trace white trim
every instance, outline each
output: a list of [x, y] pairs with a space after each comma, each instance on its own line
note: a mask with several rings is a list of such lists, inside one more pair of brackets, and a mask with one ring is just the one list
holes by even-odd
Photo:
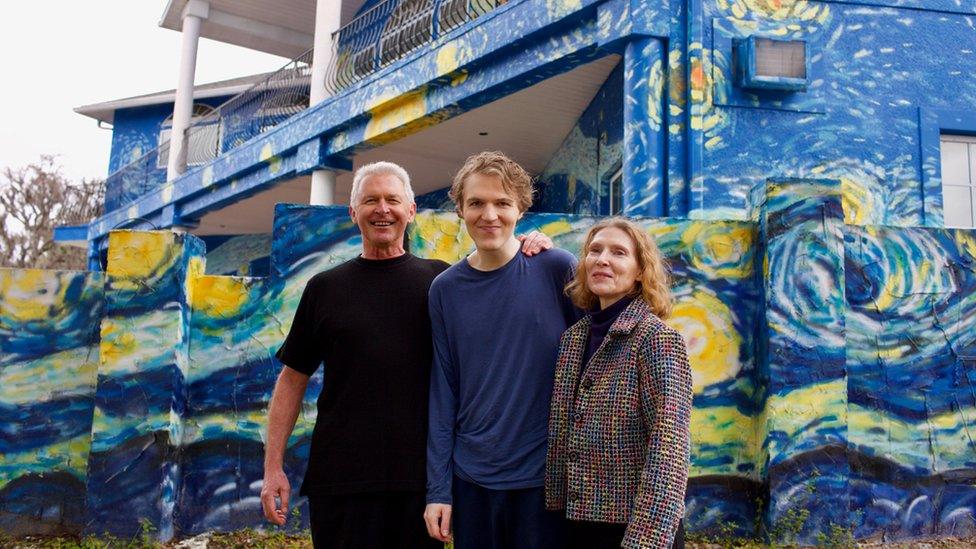
[[[175, 99], [175, 89], [156, 93], [75, 107], [73, 112], [108, 123], [114, 123], [114, 111], [122, 109], [173, 103]], [[238, 84], [209, 87], [214, 84], [196, 86], [193, 95], [194, 101], [204, 99], [223, 96], [234, 96], [246, 91], [265, 78], [268, 73], [261, 73], [248, 78], [246, 82]]]

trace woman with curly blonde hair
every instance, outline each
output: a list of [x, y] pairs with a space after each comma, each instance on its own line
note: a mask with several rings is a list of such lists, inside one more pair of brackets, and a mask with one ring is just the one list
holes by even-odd
[[603, 220], [590, 229], [585, 239], [575, 277], [565, 289], [577, 306], [592, 312], [567, 330], [561, 338], [550, 415], [545, 491], [547, 509], [566, 511], [570, 547], [603, 547], [654, 548], [683, 547], [682, 519], [690, 448], [689, 421], [692, 397], [692, 382], [685, 343], [680, 334], [662, 322], [671, 312], [670, 280], [665, 260], [648, 234], [633, 222], [620, 217]]

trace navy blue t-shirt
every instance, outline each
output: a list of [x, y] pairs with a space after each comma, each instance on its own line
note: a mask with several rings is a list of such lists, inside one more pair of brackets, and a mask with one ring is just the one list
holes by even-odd
[[562, 332], [576, 321], [579, 314], [563, 291], [575, 268], [576, 259], [565, 250], [555, 249], [528, 258], [519, 252], [505, 265], [493, 271], [478, 271], [463, 260], [441, 273], [431, 285], [429, 302], [434, 348], [434, 361], [431, 378], [427, 476], [427, 503], [450, 503], [453, 475], [490, 489], [517, 489], [543, 486], [549, 410], [559, 340]]

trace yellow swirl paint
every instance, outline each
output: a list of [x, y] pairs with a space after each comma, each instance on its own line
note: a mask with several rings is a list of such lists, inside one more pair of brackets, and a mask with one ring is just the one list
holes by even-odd
[[128, 330], [123, 330], [119, 324], [109, 318], [102, 319], [100, 332], [99, 361], [101, 365], [116, 365], [134, 353], [137, 349], [138, 344], [135, 332]]
[[844, 213], [844, 219], [846, 224], [858, 225], [865, 225], [868, 221], [874, 217], [874, 211], [876, 207], [876, 199], [867, 191], [866, 187], [850, 177], [845, 176], [840, 178], [841, 183], [842, 201], [842, 206]]
[[364, 131], [364, 140], [379, 144], [394, 141], [429, 125], [436, 123], [436, 121], [423, 122], [424, 118], [427, 113], [426, 96], [426, 88], [422, 88], [413, 92], [409, 92], [370, 111], [371, 117]]
[[266, 143], [262, 148], [259, 155], [259, 161], [267, 161], [274, 157], [274, 152], [271, 143]]
[[755, 231], [749, 226], [739, 224], [731, 226], [712, 222], [690, 224], [681, 235], [681, 239], [689, 254], [690, 265], [696, 270], [705, 274], [712, 279], [743, 279], [752, 276], [753, 268], [750, 252], [755, 246]]
[[[729, 117], [725, 109], [714, 108], [714, 89], [723, 87], [715, 84], [725, 82], [728, 77], [712, 62], [712, 57], [721, 55], [721, 52], [701, 47], [701, 43], [693, 43], [689, 49], [690, 74], [689, 81], [691, 100], [691, 129], [704, 132], [706, 139], [713, 139], [727, 126]], [[718, 146], [719, 141], [712, 141], [712, 147]]]
[[551, 237], [555, 237], [560, 235], [569, 233], [573, 231], [573, 225], [566, 220], [558, 220], [540, 225], [538, 230], [543, 233]]
[[0, 301], [3, 305], [3, 316], [14, 322], [23, 322], [42, 321], [58, 315], [63, 302], [67, 285], [63, 284], [57, 273], [38, 269], [2, 269], [0, 273]]
[[205, 258], [197, 256], [189, 259], [187, 267], [187, 275], [184, 284], [185, 295], [188, 302], [193, 305], [196, 285], [199, 279], [205, 275]]
[[472, 250], [474, 245], [472, 240], [455, 214], [443, 213], [422, 213], [417, 215], [411, 239], [419, 250], [419, 255], [432, 259], [439, 259], [450, 263], [454, 263], [462, 259]]
[[147, 277], [169, 266], [173, 256], [172, 247], [175, 242], [174, 234], [169, 232], [113, 231], [109, 236], [108, 266], [107, 271], [108, 275], [133, 279], [129, 282], [121, 281], [112, 281], [120, 287], [134, 288], [139, 286], [140, 279]]
[[[781, 431], [786, 434], [787, 445], [800, 445], [805, 439], [816, 435], [816, 430], [847, 424], [847, 378], [840, 378], [832, 381], [808, 385], [781, 395], [771, 395], [767, 401], [765, 413], [767, 419], [766, 426], [769, 431]], [[772, 457], [788, 451], [788, 447], [781, 447], [771, 440], [769, 451]]]
[[[201, 186], [205, 188], [213, 184], [214, 178], [213, 169], [213, 165], [207, 165], [204, 169], [201, 175]], [[270, 143], [266, 147], [270, 149]], [[262, 156], [264, 151], [262, 149]]]
[[89, 432], [86, 432], [74, 438], [38, 448], [32, 448], [26, 451], [18, 453], [5, 453], [3, 461], [5, 474], [0, 475], [0, 488], [6, 485], [9, 481], [29, 473], [38, 473], [42, 475], [56, 471], [61, 471], [69, 473], [81, 481], [86, 480], [88, 458], [91, 445]]
[[234, 277], [218, 276], [203, 276], [196, 280], [194, 287], [192, 307], [195, 312], [199, 311], [209, 316], [214, 317], [228, 318], [238, 314], [250, 298], [250, 288], [240, 279]]
[[713, 294], [697, 289], [688, 297], [680, 298], [676, 301], [672, 314], [667, 323], [681, 333], [687, 344], [689, 361], [692, 369], [693, 389], [695, 393], [701, 393], [707, 386], [735, 378], [741, 367], [739, 360], [739, 347], [742, 339], [735, 328], [729, 308]]
[[968, 254], [970, 259], [976, 261], [976, 236], [972, 231], [962, 230], [953, 231], [955, 241], [961, 252], [965, 254]]
[[813, 4], [805, 0], [721, 0], [717, 3], [720, 9], [726, 10], [736, 17], [741, 19], [750, 16], [755, 16], [770, 19], [778, 20], [797, 19], [805, 21], [816, 21], [820, 22], [828, 16], [830, 12], [829, 6], [821, 3]]
[[437, 76], [441, 76], [446, 75], [456, 70], [459, 66], [458, 50], [457, 43], [453, 41], [440, 47], [436, 55]]
[[[690, 421], [690, 429], [692, 441], [692, 455], [690, 476], [699, 476], [713, 474], [733, 474], [738, 472], [737, 466], [742, 463], [756, 463], [761, 452], [762, 438], [757, 434], [756, 418], [742, 414], [735, 406], [718, 406], [703, 408], [693, 408]], [[714, 457], [728, 457], [733, 457], [731, 462], [718, 465], [702, 466], [696, 464]]]

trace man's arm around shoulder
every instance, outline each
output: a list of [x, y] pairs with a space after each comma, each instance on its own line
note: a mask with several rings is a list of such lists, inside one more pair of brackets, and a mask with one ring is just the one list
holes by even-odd
[[283, 470], [284, 452], [300, 411], [306, 388], [310, 377], [285, 365], [276, 382], [269, 409], [268, 428], [265, 447], [264, 478], [261, 493], [261, 500], [265, 518], [282, 527], [286, 522], [291, 491], [289, 482]]

